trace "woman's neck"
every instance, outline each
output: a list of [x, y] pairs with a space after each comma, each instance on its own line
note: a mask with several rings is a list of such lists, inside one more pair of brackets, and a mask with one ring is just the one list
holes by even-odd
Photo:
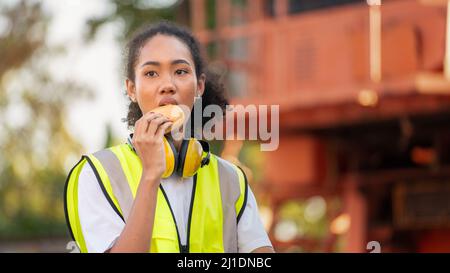
[[178, 152], [180, 151], [181, 143], [182, 143], [182, 139], [178, 140], [176, 140], [172, 139], [172, 141], [175, 147]]

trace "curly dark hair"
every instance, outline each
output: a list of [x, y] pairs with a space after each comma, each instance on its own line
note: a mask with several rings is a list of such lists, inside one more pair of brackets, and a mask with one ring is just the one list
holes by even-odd
[[[130, 80], [134, 82], [135, 78], [135, 67], [141, 50], [149, 39], [158, 34], [162, 34], [175, 37], [182, 41], [189, 49], [193, 59], [197, 78], [203, 73], [206, 75], [205, 89], [202, 98], [202, 107], [201, 112], [207, 106], [213, 104], [219, 105], [225, 114], [226, 105], [229, 104], [225, 94], [225, 86], [221, 83], [219, 75], [209, 70], [205, 67], [205, 63], [201, 55], [199, 42], [194, 37], [192, 33], [186, 28], [179, 26], [167, 21], [163, 21], [156, 24], [146, 26], [136, 33], [128, 43], [127, 47], [126, 62], [126, 77]], [[129, 128], [133, 128], [137, 120], [143, 116], [142, 112], [137, 102], [132, 102], [130, 99], [127, 117], [122, 120], [127, 123]], [[208, 121], [215, 117], [202, 117], [202, 126]], [[193, 120], [191, 120], [191, 136], [194, 133]]]

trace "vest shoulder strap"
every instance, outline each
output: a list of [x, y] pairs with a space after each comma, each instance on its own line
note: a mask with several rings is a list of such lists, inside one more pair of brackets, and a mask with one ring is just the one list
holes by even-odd
[[67, 177], [64, 188], [64, 210], [66, 221], [67, 226], [71, 237], [76, 243], [79, 250], [84, 253], [88, 251], [87, 250], [83, 234], [81, 228], [78, 211], [78, 178], [81, 171], [86, 162], [86, 158], [83, 156], [75, 165], [70, 171]]
[[237, 216], [237, 221], [238, 223], [244, 211], [247, 204], [248, 194], [248, 189], [249, 187], [247, 177], [245, 173], [242, 169], [242, 168], [236, 165], [236, 166], [239, 170], [238, 172], [239, 178], [239, 182], [241, 193], [241, 194], [237, 202], [236, 207], [237, 208], [239, 212]]

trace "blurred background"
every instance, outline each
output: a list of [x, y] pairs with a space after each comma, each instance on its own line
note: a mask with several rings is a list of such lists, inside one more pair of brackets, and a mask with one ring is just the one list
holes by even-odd
[[128, 131], [121, 119], [126, 116], [123, 52], [124, 45], [134, 30], [144, 24], [165, 19], [190, 27], [203, 45], [210, 68], [221, 75], [233, 104], [280, 104], [280, 142], [277, 151], [260, 152], [260, 141], [217, 141], [212, 144], [214, 152], [244, 168], [257, 199], [262, 220], [277, 252], [450, 252], [450, 34], [447, 0], [113, 0], [82, 1], [78, 0], [0, 0], [0, 252], [70, 252], [69, 237], [63, 210], [63, 190], [67, 174], [81, 156], [125, 141]]

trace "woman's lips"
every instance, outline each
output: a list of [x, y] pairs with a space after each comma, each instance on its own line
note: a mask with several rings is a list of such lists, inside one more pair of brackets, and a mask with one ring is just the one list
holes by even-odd
[[169, 104], [176, 105], [179, 103], [176, 100], [170, 97], [166, 97], [162, 99], [161, 99], [158, 105], [159, 106], [167, 105]]

